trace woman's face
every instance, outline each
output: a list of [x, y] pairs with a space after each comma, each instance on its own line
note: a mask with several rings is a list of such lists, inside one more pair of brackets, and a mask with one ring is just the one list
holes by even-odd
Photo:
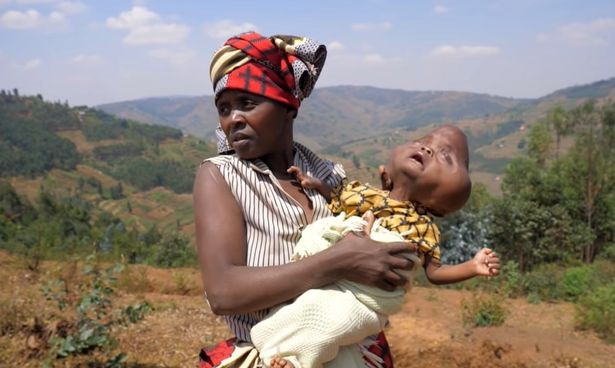
[[238, 90], [226, 90], [221, 93], [216, 102], [217, 111], [222, 129], [227, 137], [229, 144], [241, 159], [256, 159], [277, 152], [282, 152], [292, 141], [292, 122], [294, 114], [293, 110], [265, 97]]

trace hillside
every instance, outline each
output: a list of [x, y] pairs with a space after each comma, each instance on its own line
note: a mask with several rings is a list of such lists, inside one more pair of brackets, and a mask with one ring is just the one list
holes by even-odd
[[[413, 129], [431, 123], [437, 123], [500, 113], [513, 107], [524, 101], [481, 94], [439, 91], [417, 92], [368, 87], [340, 86], [323, 88], [315, 90], [312, 96], [304, 102], [296, 123], [296, 132], [321, 147], [327, 147], [338, 143], [356, 139], [393, 129]], [[101, 105], [98, 107], [109, 113], [143, 122], [170, 126], [181, 129], [187, 133], [201, 137], [211, 135], [217, 124], [216, 113], [211, 96], [151, 98]]]
[[5, 94], [0, 97], [0, 180], [8, 181], [19, 194], [34, 202], [42, 190], [61, 196], [74, 196], [95, 205], [98, 211], [106, 212], [125, 220], [127, 224], [144, 230], [155, 224], [162, 229], [181, 229], [190, 232], [192, 220], [191, 193], [194, 173], [201, 160], [215, 153], [214, 146], [194, 137], [184, 137], [180, 129], [144, 124], [128, 119], [118, 118], [96, 109], [85, 107], [70, 107], [66, 104], [47, 102], [40, 96], [34, 97], [9, 95]]
[[[499, 192], [499, 180], [507, 162], [525, 150], [525, 135], [529, 126], [544, 116], [548, 110], [558, 104], [570, 109], [589, 98], [600, 99], [615, 98], [615, 78], [602, 81], [563, 89], [536, 99], [514, 99], [475, 93], [443, 91], [411, 91], [351, 86], [328, 87], [316, 89], [311, 97], [304, 102], [295, 125], [296, 139], [330, 158], [344, 163], [350, 175], [365, 180], [374, 181], [376, 177], [376, 166], [385, 159], [390, 147], [399, 142], [416, 137], [427, 127], [444, 123], [457, 124], [467, 132], [470, 142], [473, 180], [485, 183], [492, 193]], [[124, 117], [146, 122], [176, 127], [187, 133], [210, 138], [217, 123], [216, 114], [211, 96], [152, 98], [101, 105], [102, 110]]]

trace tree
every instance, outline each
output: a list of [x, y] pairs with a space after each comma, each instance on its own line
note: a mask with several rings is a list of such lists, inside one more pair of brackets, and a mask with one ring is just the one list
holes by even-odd
[[556, 150], [555, 155], [557, 159], [559, 156], [560, 146], [561, 142], [561, 138], [570, 134], [572, 129], [572, 121], [570, 118], [568, 113], [559, 105], [558, 105], [547, 113], [546, 122], [554, 129], [556, 136]]
[[[580, 211], [587, 228], [594, 233], [601, 227], [601, 223], [612, 221], [613, 212], [607, 208], [603, 208], [609, 202], [608, 198], [613, 196], [615, 185], [615, 103], [610, 103], [602, 107], [597, 107], [595, 101], [590, 101], [571, 111], [571, 123], [575, 130], [576, 136], [575, 145], [568, 155], [566, 164], [563, 168], [563, 173], [568, 180], [567, 185], [569, 197], [580, 199], [581, 205]], [[582, 258], [583, 262], [592, 262], [601, 245], [607, 240], [608, 234], [596, 234], [595, 240], [587, 241], [583, 249]]]
[[544, 167], [551, 151], [552, 147], [552, 139], [548, 124], [544, 121], [540, 121], [532, 126], [528, 134], [528, 156], [536, 161], [540, 167]]

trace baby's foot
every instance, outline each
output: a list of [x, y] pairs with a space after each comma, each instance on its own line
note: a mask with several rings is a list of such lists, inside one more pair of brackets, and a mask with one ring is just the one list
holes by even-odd
[[271, 360], [270, 365], [270, 367], [273, 368], [294, 368], [293, 364], [280, 357], [275, 357]]

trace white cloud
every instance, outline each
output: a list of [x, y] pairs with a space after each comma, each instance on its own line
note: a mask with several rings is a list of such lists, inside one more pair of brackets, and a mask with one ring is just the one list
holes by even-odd
[[491, 56], [496, 55], [500, 53], [500, 49], [496, 47], [488, 46], [459, 46], [443, 45], [438, 47], [437, 47], [431, 51], [431, 56], [458, 57], [476, 57]]
[[335, 50], [339, 50], [344, 49], [344, 45], [337, 41], [332, 41], [326, 45], [327, 49], [327, 50], [331, 51]]
[[435, 7], [434, 5], [433, 11], [437, 14], [443, 14], [448, 12], [452, 10], [451, 8], [441, 5], [436, 5]]
[[18, 29], [25, 29], [36, 28], [41, 25], [43, 20], [39, 12], [35, 10], [31, 9], [24, 12], [12, 10], [7, 11], [0, 16], [0, 25], [7, 28]]
[[604, 46], [609, 44], [609, 37], [612, 39], [615, 35], [615, 18], [601, 18], [590, 22], [584, 23], [579, 22], [571, 23], [561, 26], [552, 32], [547, 32], [536, 34], [536, 41], [542, 43], [559, 41], [575, 45]]
[[18, 29], [30, 29], [39, 28], [45, 26], [52, 26], [67, 25], [67, 15], [74, 15], [84, 11], [87, 7], [78, 1], [65, 1], [59, 2], [56, 0], [52, 1], [34, 0], [19, 0], [18, 3], [23, 4], [33, 4], [58, 3], [55, 10], [51, 11], [49, 15], [45, 15], [34, 9], [24, 10], [26, 11], [12, 10], [7, 11], [0, 16], [0, 26], [7, 28]]
[[111, 17], [107, 18], [106, 23], [109, 28], [120, 29], [132, 29], [147, 25], [157, 21], [160, 19], [159, 15], [142, 6], [135, 6], [129, 11], [122, 12], [118, 17]]
[[378, 53], [368, 53], [363, 57], [363, 61], [365, 64], [372, 65], [376, 65], [393, 64], [398, 63], [403, 60], [399, 57], [389, 56], [384, 56]]
[[164, 48], [159, 49], [155, 49], [150, 51], [149, 55], [157, 59], [163, 60], [172, 64], [177, 65], [182, 65], [193, 59], [197, 53], [193, 49], [171, 50]]
[[57, 5], [57, 9], [65, 14], [72, 15], [78, 14], [84, 12], [87, 8], [84, 4], [79, 1], [62, 1]]
[[536, 35], [536, 41], [541, 42], [547, 42], [551, 40], [552, 38], [550, 34], [546, 33], [540, 33]]
[[384, 63], [386, 59], [381, 55], [377, 53], [372, 53], [365, 55], [364, 60], [366, 63], [373, 64], [380, 64]]
[[66, 22], [66, 17], [64, 14], [64, 13], [58, 11], [54, 11], [52, 12], [51, 12], [48, 18], [49, 22], [52, 24], [61, 24]]
[[76, 64], [87, 65], [94, 65], [102, 63], [102, 59], [99, 55], [95, 54], [79, 54], [72, 58], [71, 61]]
[[17, 0], [17, 3], [22, 4], [46, 4], [55, 3], [59, 1], [60, 0]]
[[601, 18], [588, 23], [573, 23], [565, 25], [559, 28], [558, 31], [559, 36], [564, 40], [571, 43], [577, 44], [606, 45], [609, 43], [605, 38], [605, 33], [615, 30], [615, 18]]
[[39, 68], [42, 63], [40, 59], [33, 59], [22, 63], [13, 63], [13, 67], [24, 70], [29, 71]]
[[392, 28], [392, 23], [387, 21], [383, 21], [385, 22], [373, 23], [357, 23], [352, 25], [352, 29], [358, 31], [365, 31], [369, 30], [378, 31], [384, 31], [388, 30]]
[[256, 25], [247, 22], [243, 23], [236, 23], [232, 21], [228, 20], [221, 20], [205, 25], [204, 28], [205, 34], [210, 37], [216, 39], [226, 39], [232, 36], [248, 31], [257, 31], [258, 29]]
[[124, 43], [132, 45], [163, 44], [174, 44], [179, 42], [186, 37], [189, 32], [189, 28], [183, 25], [172, 23], [167, 24], [156, 24], [149, 26], [142, 26], [134, 29], [123, 39]]
[[128, 35], [123, 40], [124, 43], [134, 45], [157, 44], [172, 44], [177, 43], [184, 39], [188, 34], [190, 30], [188, 26], [176, 23], [169, 23], [163, 22], [160, 16], [156, 13], [142, 6], [135, 6], [129, 11], [122, 12], [118, 17], [111, 17], [107, 18], [106, 23], [107, 27], [114, 29], [125, 29], [129, 31]]

